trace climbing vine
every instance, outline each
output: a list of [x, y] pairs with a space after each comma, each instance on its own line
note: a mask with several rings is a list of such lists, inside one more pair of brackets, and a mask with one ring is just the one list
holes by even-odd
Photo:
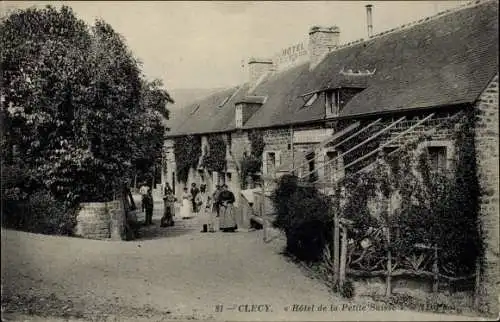
[[478, 221], [478, 208], [480, 193], [476, 172], [476, 166], [472, 117], [468, 117], [462, 124], [460, 129], [455, 131], [454, 140], [457, 148], [454, 169], [451, 173], [431, 171], [429, 157], [425, 149], [417, 154], [416, 147], [429, 137], [423, 137], [408, 145], [392, 156], [382, 155], [374, 168], [368, 173], [360, 173], [346, 177], [343, 183], [345, 202], [342, 215], [353, 222], [349, 237], [358, 240], [365, 238], [370, 230], [383, 228], [388, 230], [392, 236], [390, 242], [383, 240], [381, 246], [385, 251], [389, 247], [395, 257], [403, 258], [409, 256], [416, 244], [435, 245], [439, 250], [440, 262], [447, 267], [449, 274], [462, 276], [474, 273], [476, 260], [480, 259], [483, 251]]
[[190, 169], [195, 168], [198, 164], [199, 159], [201, 155], [201, 138], [197, 136], [188, 135], [188, 136], [179, 137], [174, 139], [174, 151], [176, 166], [177, 178], [178, 182], [182, 182], [186, 183], [188, 179]]
[[248, 136], [250, 143], [251, 150], [249, 153], [245, 152], [240, 162], [241, 167], [240, 172], [240, 177], [241, 187], [244, 188], [247, 186], [247, 180], [248, 176], [259, 172], [261, 168], [262, 160], [262, 155], [264, 150], [265, 144], [262, 132], [256, 130], [249, 132]]
[[264, 138], [262, 132], [257, 130], [252, 130], [254, 131], [249, 132], [248, 137], [250, 141], [251, 149], [251, 154], [260, 159], [262, 156], [265, 146]]
[[208, 139], [208, 148], [209, 149], [205, 150], [204, 157], [202, 161], [202, 165], [210, 172], [224, 172], [227, 166], [226, 155], [226, 144], [224, 140], [221, 136], [209, 136]]

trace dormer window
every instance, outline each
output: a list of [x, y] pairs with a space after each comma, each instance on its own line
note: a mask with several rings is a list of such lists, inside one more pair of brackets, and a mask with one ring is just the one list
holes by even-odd
[[218, 107], [220, 108], [222, 107], [227, 103], [230, 98], [229, 96], [225, 98]]
[[314, 93], [316, 94], [312, 95], [304, 105], [304, 107], [309, 107], [316, 101], [318, 97], [318, 93]]
[[340, 92], [339, 90], [336, 90], [332, 91], [326, 92], [326, 112], [327, 116], [332, 116], [330, 117], [338, 116], [340, 111]]
[[196, 105], [193, 109], [190, 114], [193, 115], [197, 112], [200, 107], [200, 105]]
[[243, 106], [242, 104], [238, 104], [236, 107], [235, 114], [235, 118], [236, 128], [242, 128], [243, 124]]

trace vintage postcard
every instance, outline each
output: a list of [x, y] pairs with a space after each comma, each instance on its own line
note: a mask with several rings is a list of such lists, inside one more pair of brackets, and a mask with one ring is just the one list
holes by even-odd
[[1, 113], [2, 321], [159, 321], [182, 320], [239, 321], [332, 321], [495, 320], [499, 318], [500, 286], [499, 211], [498, 1], [492, 0], [465, 1], [3, 1], [0, 5]]

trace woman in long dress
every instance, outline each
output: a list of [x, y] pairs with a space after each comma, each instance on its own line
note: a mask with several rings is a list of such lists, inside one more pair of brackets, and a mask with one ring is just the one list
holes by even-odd
[[182, 219], [186, 219], [191, 217], [192, 198], [187, 189], [188, 188], [184, 188], [183, 191], [182, 198], [182, 202], [180, 211], [180, 215]]
[[220, 194], [219, 198], [220, 202], [220, 229], [224, 232], [234, 232], [237, 228], [236, 217], [235, 217], [233, 205], [235, 201], [235, 197], [233, 193], [228, 189], [227, 185], [223, 185], [223, 190]]

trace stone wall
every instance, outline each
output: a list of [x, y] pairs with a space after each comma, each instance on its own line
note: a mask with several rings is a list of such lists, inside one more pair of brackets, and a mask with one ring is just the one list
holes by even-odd
[[75, 230], [75, 235], [78, 236], [91, 239], [106, 239], [121, 240], [124, 235], [125, 223], [125, 211], [123, 207], [123, 203], [119, 200], [115, 200], [110, 202], [101, 202], [81, 203], [79, 212], [77, 216], [77, 224]]
[[476, 107], [478, 114], [475, 132], [475, 142], [478, 177], [482, 193], [480, 204], [480, 216], [485, 244], [484, 273], [481, 279], [481, 295], [479, 298], [479, 308], [488, 312], [495, 316], [498, 316], [499, 310], [499, 300], [498, 296], [500, 280], [499, 258], [500, 254], [499, 245], [499, 145], [498, 147], [499, 129], [498, 84], [498, 76], [497, 74], [480, 97], [479, 101]]
[[251, 147], [250, 141], [248, 137], [248, 132], [243, 131], [239, 131], [231, 134], [231, 153], [235, 159], [235, 161], [240, 162], [242, 158], [245, 151], [250, 153]]

